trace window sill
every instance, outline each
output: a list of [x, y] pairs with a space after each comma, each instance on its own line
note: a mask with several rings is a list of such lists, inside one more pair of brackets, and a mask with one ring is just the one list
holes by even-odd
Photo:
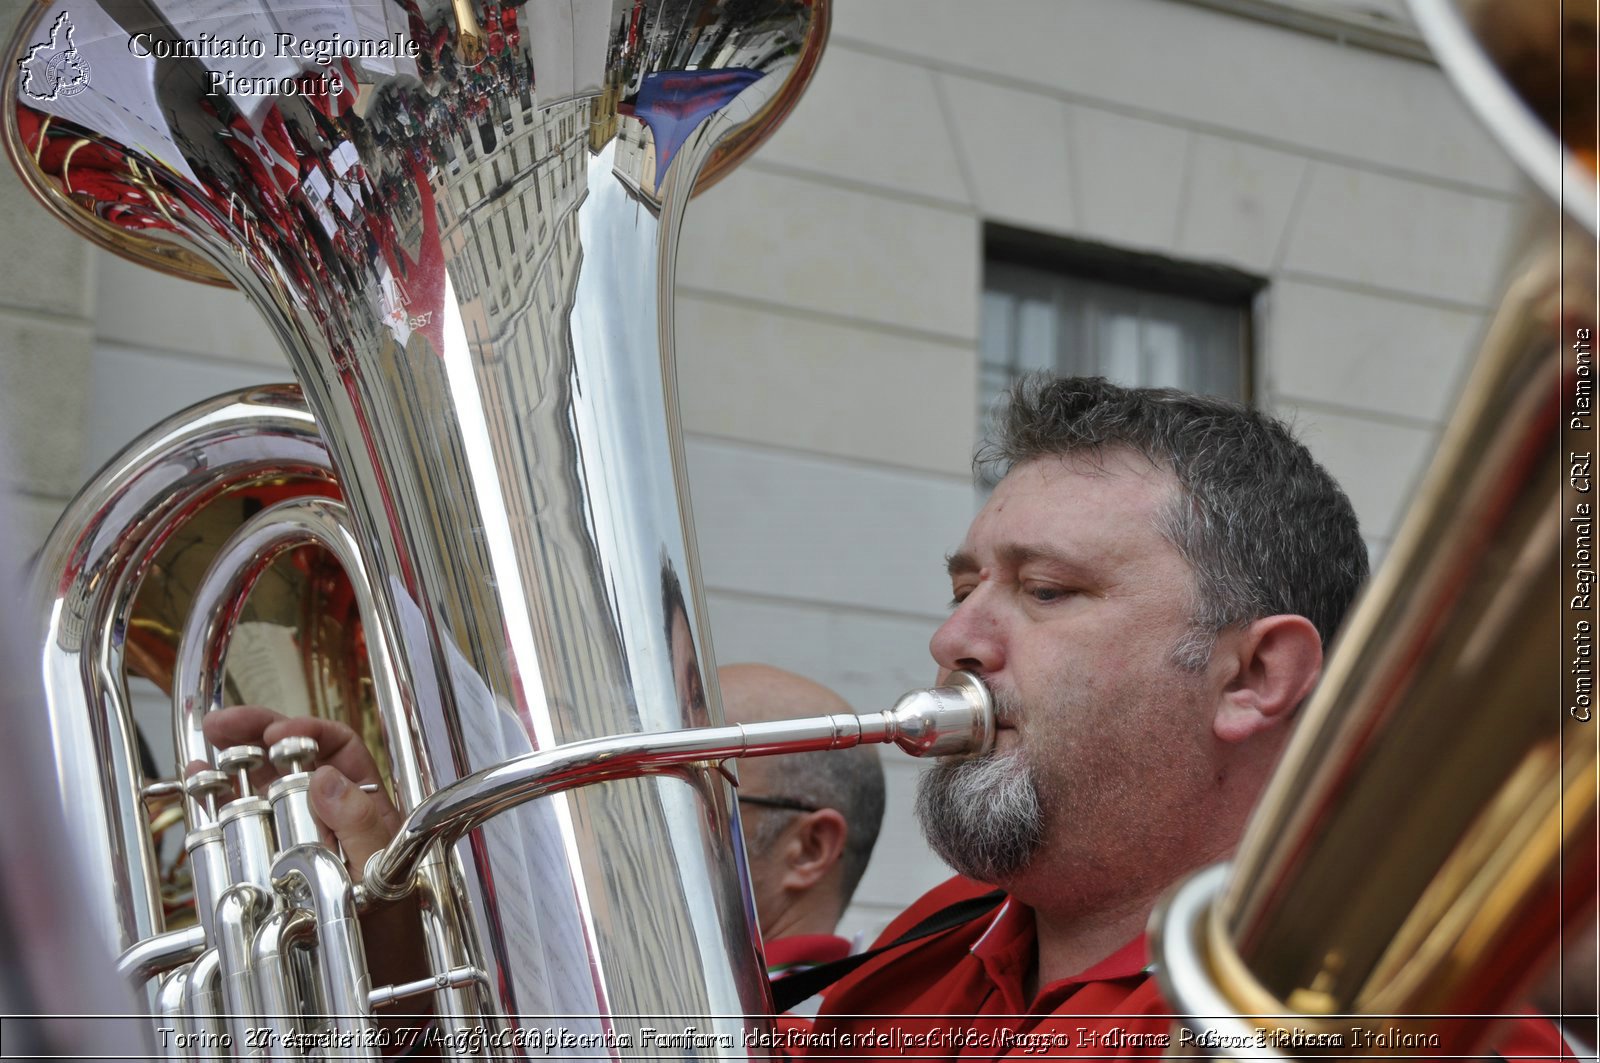
[[1401, 21], [1378, 14], [1340, 8], [1313, 0], [1175, 0], [1180, 2], [1266, 23], [1348, 45], [1430, 64], [1434, 62], [1430, 51], [1420, 35], [1409, 21]]

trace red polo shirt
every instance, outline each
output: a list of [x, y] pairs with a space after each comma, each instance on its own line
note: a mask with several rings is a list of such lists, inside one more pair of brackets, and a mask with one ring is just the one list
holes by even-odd
[[[1107, 1056], [1160, 1057], [1172, 1041], [1171, 1011], [1149, 973], [1143, 935], [1078, 975], [1043, 986], [1031, 1002], [1023, 997], [1023, 984], [1035, 953], [1033, 910], [1008, 898], [997, 911], [954, 930], [891, 951], [870, 961], [827, 991], [824, 1004], [800, 1053], [814, 1057], [990, 1059], [1060, 1056]], [[1512, 1059], [1559, 1058], [1564, 1047], [1554, 1027], [1543, 1020], [1522, 1020], [1498, 1041], [1499, 1052]], [[889, 941], [943, 907], [991, 889], [957, 877], [932, 890], [892, 923], [880, 940]], [[1178, 1045], [1180, 1055], [1204, 1055], [1202, 1048]], [[1379, 1048], [1366, 1051], [1394, 1055], [1396, 1050]]]

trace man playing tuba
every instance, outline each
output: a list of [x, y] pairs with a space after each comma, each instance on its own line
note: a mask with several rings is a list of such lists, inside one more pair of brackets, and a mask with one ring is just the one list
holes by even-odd
[[[948, 561], [953, 611], [930, 644], [942, 676], [962, 668], [983, 678], [995, 697], [1000, 736], [991, 754], [938, 763], [923, 779], [916, 808], [931, 846], [961, 874], [917, 901], [885, 932], [885, 942], [941, 912], [966, 911], [942, 929], [884, 950], [830, 989], [806, 1049], [808, 1053], [956, 1056], [1156, 1054], [1170, 1045], [1169, 1010], [1150, 975], [1143, 930], [1156, 900], [1184, 874], [1228, 855], [1284, 747], [1296, 710], [1317, 682], [1325, 650], [1368, 572], [1366, 549], [1345, 493], [1280, 422], [1233, 403], [1169, 391], [1120, 388], [1099, 379], [1037, 379], [1017, 387], [985, 458], [1003, 466], [1004, 476]], [[336, 723], [278, 718], [252, 708], [213, 715], [206, 733], [219, 744], [313, 733], [329, 751], [313, 785], [317, 808], [357, 866], [386, 841], [397, 820], [394, 811], [348, 782], [377, 780], [359, 744]], [[1560, 1054], [1553, 1027], [1525, 1022], [1499, 1043], [1509, 1057]], [[1371, 1052], [1371, 1046], [1321, 1044], [1320, 1051]], [[1239, 1047], [1195, 1043], [1178, 1050]], [[992, 903], [967, 904], [995, 888]]]

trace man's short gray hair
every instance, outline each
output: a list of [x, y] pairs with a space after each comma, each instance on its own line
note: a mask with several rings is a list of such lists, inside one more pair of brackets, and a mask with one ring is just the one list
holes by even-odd
[[[875, 746], [857, 746], [849, 749], [778, 756], [769, 759], [767, 786], [772, 795], [790, 799], [817, 809], [831, 808], [840, 812], [848, 826], [845, 847], [841, 857], [840, 908], [847, 906], [864, 873], [879, 834], [886, 804], [884, 775]], [[752, 852], [767, 852], [788, 824], [788, 816], [762, 816], [752, 841]]]
[[997, 417], [997, 432], [974, 459], [980, 471], [1002, 471], [1039, 457], [1099, 454], [1120, 449], [1130, 451], [1173, 474], [1180, 488], [1157, 519], [1159, 530], [1188, 562], [1195, 574], [1194, 633], [1175, 650], [1176, 663], [1191, 670], [1205, 667], [1217, 632], [1266, 616], [1286, 613], [1304, 616], [1315, 625], [1325, 645], [1330, 642], [1368, 572], [1369, 560], [1353, 508], [1344, 492], [1283, 423], [1239, 403], [1166, 389], [1123, 388], [1100, 378], [1056, 378], [1037, 374], [1018, 381]]

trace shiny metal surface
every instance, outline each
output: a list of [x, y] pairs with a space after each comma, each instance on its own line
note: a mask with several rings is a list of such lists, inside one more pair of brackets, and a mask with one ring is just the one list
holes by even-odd
[[417, 865], [430, 846], [451, 843], [480, 824], [526, 802], [603, 781], [652, 774], [730, 758], [844, 749], [870, 743], [893, 743], [915, 756], [969, 755], [986, 752], [994, 742], [993, 708], [986, 688], [970, 673], [956, 672], [949, 686], [913, 692], [901, 698], [891, 710], [869, 715], [837, 714], [811, 718], [591, 739], [520, 757], [461, 780], [434, 794], [411, 811], [392, 842], [370, 860], [363, 879], [370, 895], [394, 900], [409, 893]]
[[205, 947], [205, 935], [202, 927], [195, 925], [144, 940], [135, 945], [120, 956], [117, 963], [118, 975], [128, 981], [138, 983], [174, 968], [196, 957]]
[[[309, 2], [237, 9], [202, 0], [39, 5], [14, 41], [4, 112], [9, 149], [33, 192], [77, 228], [120, 253], [195, 277], [225, 278], [247, 292], [282, 340], [340, 474], [337, 493], [309, 419], [289, 413], [265, 429], [221, 407], [150, 437], [74, 506], [48, 549], [37, 597], [59, 744], [84, 752], [66, 769], [68, 793], [104, 795], [77, 827], [77, 844], [100, 859], [105, 902], [95, 916], [124, 951], [161, 930], [161, 917], [122, 676], [136, 644], [123, 640], [142, 579], [184, 513], [261, 486], [343, 498], [381, 614], [366, 633], [394, 637], [396, 697], [413, 711], [384, 721], [386, 745], [414, 761], [395, 770], [397, 804], [407, 810], [435, 789], [519, 755], [599, 736], [715, 724], [720, 718], [685, 494], [671, 351], [671, 274], [678, 226], [690, 193], [758, 143], [792, 105], [819, 55], [828, 16], [822, 0], [458, 3]], [[509, 812], [436, 861], [428, 888], [431, 945], [455, 941], [437, 965], [482, 967], [494, 992], [489, 1018], [571, 1013], [576, 1034], [601, 1032], [607, 1013], [677, 1015], [734, 1044], [767, 1000], [740, 869], [732, 799], [720, 775], [691, 771], [609, 784]], [[203, 688], [184, 715], [179, 747], [196, 752], [194, 720], [217, 701], [218, 637], [195, 637]], [[291, 42], [388, 42], [350, 58], [276, 55], [282, 33]], [[265, 56], [240, 58], [173, 44], [225, 33], [263, 42]], [[365, 1006], [366, 990], [328, 984], [326, 1005]], [[320, 79], [321, 95], [283, 91], [284, 77]], [[239, 91], [237, 78], [267, 77], [281, 95]], [[209, 991], [197, 976], [187, 995], [199, 1004]]]
[[293, 1044], [292, 1038], [299, 1033], [299, 1002], [294, 991], [293, 948], [310, 944], [314, 938], [314, 918], [305, 908], [282, 908], [266, 917], [251, 944], [251, 966], [256, 974], [256, 990], [261, 996], [261, 1009], [257, 1019], [272, 1032], [272, 1044], [276, 1047]]
[[[191, 969], [185, 967], [164, 980], [157, 994], [157, 1004], [155, 1012], [160, 1017], [161, 1025], [177, 1033], [187, 1033], [186, 1018], [187, 983]], [[156, 1045], [163, 1059], [177, 1060], [186, 1058], [176, 1037], [157, 1038]]]
[[214, 759], [218, 769], [234, 777], [235, 792], [242, 797], [253, 792], [248, 778], [249, 772], [262, 765], [266, 759], [266, 752], [261, 746], [229, 746], [216, 754]]
[[181, 1028], [188, 1038], [187, 1057], [193, 1059], [214, 1058], [228, 1047], [227, 1031], [223, 1017], [220, 981], [220, 955], [214, 947], [201, 954], [190, 967], [184, 985], [184, 1012]]
[[[987, 688], [970, 672], [954, 672], [947, 686], [908, 692], [887, 713], [862, 718], [862, 729], [883, 727], [886, 741], [892, 742], [911, 755], [919, 757], [935, 757], [976, 754], [989, 750], [994, 743], [995, 724], [992, 700]], [[864, 737], [863, 741], [878, 740]]]
[[250, 883], [239, 883], [225, 891], [217, 906], [217, 954], [219, 958], [219, 977], [226, 1026], [231, 1037], [234, 1058], [261, 1058], [265, 1056], [265, 1047], [253, 1032], [262, 1009], [252, 962], [253, 941], [259, 922], [270, 909], [270, 894]]
[[[1470, 0], [1470, 22], [1430, 0], [1416, 5], [1423, 28], [1450, 27], [1440, 40], [1442, 62], [1459, 80], [1539, 186], [1571, 179], [1567, 199], [1531, 205], [1507, 275], [1507, 289], [1436, 457], [1391, 550], [1350, 620], [1225, 880], [1217, 872], [1179, 889], [1152, 921], [1163, 987], [1188, 1024], [1229, 1046], [1242, 1029], [1259, 1036], [1266, 1053], [1227, 1047], [1220, 1054], [1312, 1055], [1279, 1036], [1330, 1034], [1345, 1054], [1423, 1053], [1435, 1059], [1484, 1052], [1496, 1030], [1490, 1016], [1516, 1011], [1520, 995], [1553, 955], [1564, 929], [1586, 926], [1596, 903], [1597, 743], [1591, 713], [1570, 696], [1583, 688], [1573, 642], [1592, 636], [1593, 606], [1573, 589], [1592, 565], [1590, 487], [1579, 461], [1593, 454], [1594, 429], [1582, 397], [1592, 395], [1592, 344], [1598, 330], [1592, 122], [1562, 116], [1568, 88], [1558, 71], [1586, 85], [1593, 118], [1595, 11], [1565, 5], [1572, 21], [1562, 34], [1558, 4]], [[1564, 146], [1553, 135], [1557, 124], [1573, 135]]]
[[269, 796], [273, 809], [276, 835], [283, 847], [305, 844], [316, 844], [320, 842], [320, 828], [311, 809], [309, 795], [309, 774], [299, 773], [276, 781], [269, 788]]
[[339, 859], [321, 845], [305, 845], [284, 850], [274, 863], [274, 880], [279, 890], [290, 896], [295, 907], [309, 911], [317, 953], [316, 971], [323, 1012], [343, 1050], [341, 1059], [377, 1059], [377, 1045], [369, 1033], [372, 1023], [368, 1002], [371, 986], [362, 941], [355, 896], [347, 871]]
[[281, 909], [266, 916], [254, 938], [252, 945], [252, 966], [261, 1009], [256, 1017], [259, 1024], [269, 1031], [271, 1045], [290, 1058], [295, 1058], [296, 1054], [286, 1050], [300, 1033], [298, 1017], [301, 1011], [295, 990], [292, 949], [298, 944], [309, 944], [313, 938], [313, 916], [303, 909]]
[[[192, 591], [172, 674], [176, 763], [185, 765], [208, 760], [212, 753], [201, 728], [205, 714], [227, 703], [225, 663], [241, 627], [234, 622], [263, 579], [286, 554], [314, 544], [338, 565], [341, 581], [347, 586], [353, 612], [359, 619], [372, 711], [383, 735], [390, 736], [379, 764], [388, 764], [407, 801], [414, 801], [424, 791], [412, 725], [416, 715], [395, 649], [397, 638], [370, 585], [362, 551], [343, 504], [327, 497], [299, 497], [272, 504], [241, 523], [220, 547]], [[192, 819], [199, 811], [191, 805], [188, 810]]]
[[277, 847], [271, 821], [271, 808], [263, 798], [247, 797], [230, 802], [219, 814], [218, 821], [222, 829], [224, 850], [227, 854], [229, 882], [236, 884], [249, 884], [268, 894], [272, 889], [271, 864]]
[[[1600, 231], [1600, 207], [1594, 194], [1594, 64], [1582, 55], [1583, 42], [1594, 42], [1600, 13], [1574, 4], [1534, 0], [1518, 3], [1505, 0], [1409, 0], [1410, 9], [1434, 56], [1474, 112], [1545, 198], [1590, 232]], [[1571, 51], [1564, 63], [1557, 58], [1557, 42], [1565, 40]]]
[[[204, 826], [190, 831], [185, 840], [192, 877], [196, 916], [209, 944], [215, 941], [215, 908], [223, 893], [230, 884], [228, 877], [228, 863], [220, 828], [213, 826]], [[128, 948], [138, 947], [136, 943]]]
[[1236, 1059], [1283, 1059], [1287, 1054], [1259, 1037], [1261, 1029], [1252, 1016], [1240, 1014], [1240, 1004], [1214, 973], [1209, 931], [1213, 923], [1211, 912], [1217, 896], [1227, 883], [1230, 865], [1216, 864], [1184, 879], [1154, 912], [1150, 927], [1153, 954], [1160, 956], [1159, 977], [1166, 997], [1191, 1016], [1183, 1023], [1216, 1045], [1227, 1045], [1226, 1057]]
[[98, 926], [115, 951], [125, 951], [163, 928], [155, 846], [149, 830], [125, 676], [138, 649], [136, 607], [145, 577], [160, 568], [160, 557], [184, 518], [258, 489], [331, 491], [332, 472], [320, 434], [294, 388], [266, 388], [210, 402], [157, 426], [130, 446], [68, 508], [41, 555], [33, 601], [38, 629], [45, 634], [41, 658], [48, 715], [54, 732], [70, 842], [91, 869], [83, 884], [91, 900], [85, 918]]

